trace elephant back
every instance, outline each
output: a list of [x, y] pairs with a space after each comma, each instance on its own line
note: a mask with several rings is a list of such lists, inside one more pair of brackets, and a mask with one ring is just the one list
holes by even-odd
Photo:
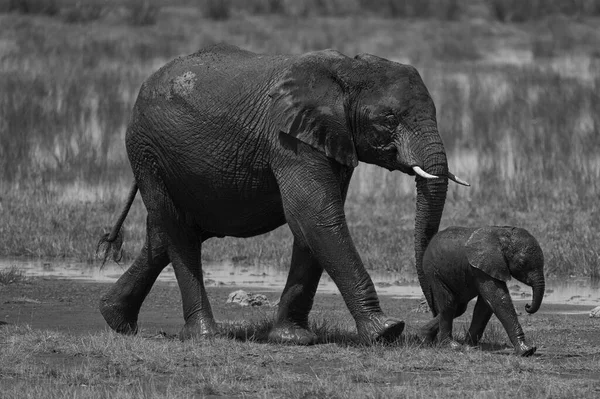
[[268, 83], [276, 80], [282, 75], [286, 65], [291, 57], [262, 55], [240, 49], [234, 46], [221, 44], [209, 47], [192, 54], [174, 59], [161, 68], [146, 80], [141, 88], [139, 98], [148, 101], [175, 101], [202, 112], [206, 111], [202, 107], [210, 105], [214, 111], [220, 108], [227, 109], [229, 113], [237, 104], [247, 107], [248, 93], [253, 93], [252, 101], [256, 101], [260, 98], [267, 99], [270, 87]]
[[435, 269], [441, 269], [447, 264], [458, 264], [466, 261], [465, 255], [463, 249], [466, 242], [473, 231], [473, 229], [461, 227], [450, 227], [440, 231], [434, 235], [425, 251], [423, 259], [423, 267], [425, 273], [433, 273]]

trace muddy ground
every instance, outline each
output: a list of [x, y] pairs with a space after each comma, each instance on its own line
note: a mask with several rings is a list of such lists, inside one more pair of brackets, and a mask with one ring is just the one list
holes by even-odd
[[[0, 321], [45, 331], [39, 337], [48, 346], [21, 360], [6, 356], [7, 365], [0, 372], [0, 397], [14, 398], [29, 397], [63, 397], [67, 396], [110, 397], [118, 391], [125, 397], [218, 397], [348, 397], [597, 397], [600, 388], [600, 319], [588, 317], [593, 306], [546, 304], [534, 316], [524, 313], [525, 300], [515, 301], [526, 336], [539, 348], [533, 358], [521, 359], [514, 356], [506, 334], [496, 319], [492, 318], [481, 348], [486, 354], [472, 352], [455, 355], [445, 349], [421, 347], [415, 336], [415, 329], [430, 318], [429, 313], [419, 311], [420, 300], [381, 296], [382, 307], [388, 314], [401, 317], [408, 323], [403, 338], [388, 348], [364, 348], [353, 345], [354, 323], [340, 295], [318, 293], [311, 316], [317, 335], [327, 337], [328, 344], [319, 344], [314, 347], [289, 347], [272, 344], [255, 345], [232, 341], [198, 342], [199, 352], [178, 343], [176, 335], [183, 323], [179, 293], [176, 283], [159, 281], [150, 293], [140, 313], [141, 340], [118, 340], [103, 332], [108, 329], [97, 309], [97, 302], [111, 284], [38, 278], [30, 278], [23, 282], [0, 286]], [[226, 303], [228, 294], [242, 287], [230, 286], [208, 286], [208, 292], [216, 318], [231, 332], [231, 322], [272, 320], [276, 306], [243, 307]], [[13, 355], [25, 355], [28, 348], [13, 344], [19, 339], [5, 334], [6, 341], [0, 343], [0, 354], [5, 344]], [[472, 308], [454, 324], [459, 339], [471, 317]], [[280, 290], [262, 291], [271, 302], [277, 302]], [[22, 334], [29, 330], [7, 328], [8, 334]], [[266, 330], [266, 323], [250, 323], [262, 330]], [[51, 335], [68, 342], [52, 342]], [[234, 335], [243, 342], [249, 336]], [[26, 345], [42, 344], [35, 339]], [[61, 335], [49, 333], [58, 330]]]
[[[106, 330], [107, 326], [96, 307], [99, 299], [111, 284], [68, 280], [32, 278], [18, 284], [0, 285], [0, 321], [12, 324], [26, 324], [35, 329], [55, 330], [75, 334], [91, 334]], [[538, 345], [538, 354], [561, 353], [565, 338], [577, 343], [576, 347], [587, 353], [600, 353], [600, 318], [589, 318], [590, 305], [543, 304], [541, 310], [534, 315], [528, 315], [524, 310], [525, 301], [516, 300], [515, 305], [527, 337]], [[179, 291], [175, 283], [159, 282], [152, 289], [142, 308], [139, 319], [142, 336], [153, 336], [160, 334], [171, 336], [176, 335], [183, 323]], [[244, 287], [220, 286], [207, 287], [215, 318], [220, 322], [259, 321], [271, 319], [277, 307], [270, 306], [242, 307], [237, 304], [226, 304], [229, 293]], [[315, 322], [336, 320], [335, 326], [353, 332], [354, 325], [340, 294], [317, 294], [311, 317]], [[385, 313], [405, 319], [407, 326], [405, 332], [409, 335], [430, 318], [430, 314], [418, 310], [420, 301], [415, 299], [402, 299], [381, 295], [380, 300]], [[487, 330], [496, 328], [495, 341], [490, 350], [504, 349], [510, 351], [507, 338], [497, 319], [493, 318]], [[471, 317], [472, 301], [470, 310], [455, 322], [455, 332], [463, 331]], [[273, 304], [277, 301], [280, 291], [254, 291], [264, 293]]]

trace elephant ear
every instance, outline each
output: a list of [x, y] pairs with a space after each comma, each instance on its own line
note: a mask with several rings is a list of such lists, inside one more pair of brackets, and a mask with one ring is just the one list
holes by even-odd
[[498, 235], [496, 229], [487, 227], [476, 230], [472, 234], [465, 245], [466, 255], [470, 265], [480, 270], [494, 278], [505, 282], [511, 279], [509, 268], [504, 256], [502, 239]]
[[313, 147], [342, 164], [353, 167], [357, 166], [358, 158], [351, 132], [347, 124], [345, 108], [344, 85], [335, 72], [335, 65], [350, 59], [332, 50], [304, 55], [290, 68], [269, 94], [272, 100], [270, 112], [276, 128], [286, 136], [295, 138]]

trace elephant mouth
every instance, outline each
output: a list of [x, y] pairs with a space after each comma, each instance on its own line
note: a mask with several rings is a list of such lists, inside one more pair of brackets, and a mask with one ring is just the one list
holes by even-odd
[[[408, 172], [404, 172], [412, 176], [417, 175], [423, 178], [428, 179], [437, 179], [443, 176], [439, 176], [430, 174], [425, 171], [418, 165], [413, 165], [415, 166], [411, 166]], [[453, 181], [458, 184], [466, 186], [470, 186], [470, 184], [459, 177], [453, 174], [452, 172], [448, 171], [446, 176], [449, 180]]]
[[401, 165], [397, 167], [397, 169], [406, 174], [410, 176], [419, 176], [428, 179], [434, 179], [440, 177], [440, 176], [430, 174], [423, 170], [422, 167], [417, 164], [410, 164], [412, 165], [405, 164], [401, 164]]
[[395, 161], [385, 163], [380, 165], [391, 171], [398, 170], [410, 176], [419, 176], [426, 179], [436, 179], [442, 177], [446, 177], [450, 180], [458, 184], [466, 186], [470, 186], [470, 184], [448, 170], [446, 176], [431, 174], [424, 170], [423, 167], [416, 162], [405, 162], [401, 161], [402, 157], [402, 153], [393, 147], [396, 152]]
[[404, 173], [410, 176], [415, 176], [416, 173], [415, 172], [411, 166], [407, 165], [400, 165], [397, 169], [403, 173]]

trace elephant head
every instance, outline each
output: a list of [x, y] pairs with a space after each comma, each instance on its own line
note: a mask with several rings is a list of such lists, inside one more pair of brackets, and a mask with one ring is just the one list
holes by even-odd
[[306, 54], [290, 68], [270, 95], [273, 101], [272, 112], [273, 120], [277, 121], [281, 140], [288, 140], [291, 136], [321, 151], [329, 157], [344, 165], [355, 167], [360, 161], [378, 165], [392, 171], [397, 170], [416, 177], [417, 195], [415, 230], [415, 252], [417, 272], [421, 286], [431, 306], [430, 292], [424, 276], [422, 264], [423, 254], [430, 240], [438, 230], [446, 198], [448, 179], [464, 185], [469, 185], [449, 172], [445, 150], [437, 126], [435, 105], [417, 70], [413, 67], [366, 54], [350, 58], [331, 50]]
[[478, 229], [471, 235], [466, 244], [466, 254], [470, 264], [496, 279], [506, 282], [512, 277], [533, 288], [533, 295], [532, 304], [526, 304], [527, 313], [536, 313], [541, 304], [545, 289], [545, 282], [543, 270], [544, 262], [543, 253], [536, 239], [524, 229], [507, 226], [505, 227], [486, 227]]

